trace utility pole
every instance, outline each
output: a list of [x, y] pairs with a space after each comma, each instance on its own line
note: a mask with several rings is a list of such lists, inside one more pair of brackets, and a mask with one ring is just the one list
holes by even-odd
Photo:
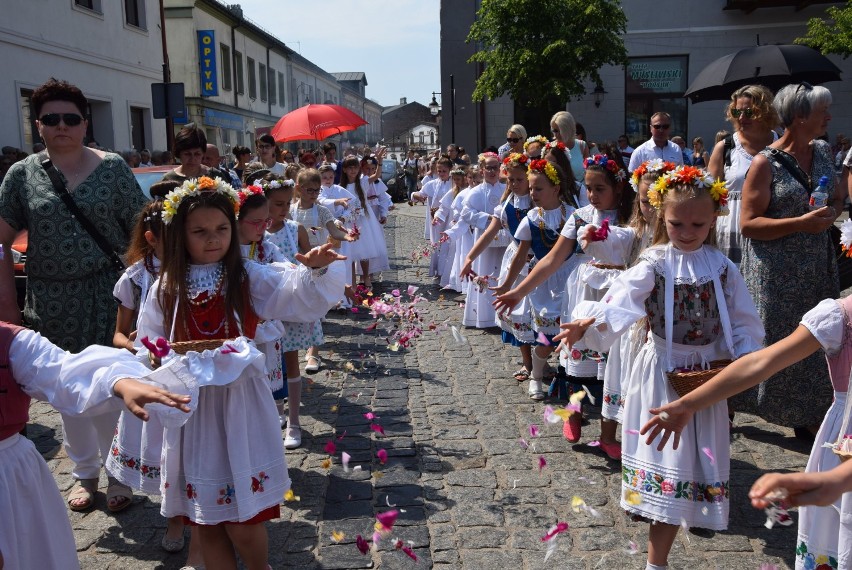
[[[168, 93], [168, 86], [170, 83], [170, 70], [165, 27], [165, 21], [164, 0], [159, 0], [161, 38], [163, 57], [163, 81], [166, 86], [166, 93]], [[167, 146], [167, 150], [173, 153], [174, 143], [174, 127], [173, 114], [175, 110], [168, 108], [168, 94], [166, 100], [167, 115], [165, 119], [166, 123]]]

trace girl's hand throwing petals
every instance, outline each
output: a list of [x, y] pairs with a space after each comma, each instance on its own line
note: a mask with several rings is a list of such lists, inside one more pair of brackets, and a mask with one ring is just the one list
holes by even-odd
[[497, 295], [496, 299], [492, 304], [495, 308], [496, 312], [501, 315], [511, 311], [521, 302], [521, 296], [516, 293], [514, 289]]
[[297, 253], [295, 257], [301, 263], [307, 266], [315, 269], [324, 267], [335, 261], [341, 260], [345, 260], [346, 256], [341, 255], [332, 249], [332, 245], [327, 243], [321, 246], [313, 248], [306, 254]]
[[650, 432], [646, 440], [646, 444], [651, 445], [662, 432], [662, 438], [657, 448], [661, 452], [673, 433], [673, 450], [678, 448], [681, 434], [695, 413], [680, 401], [680, 399], [660, 407], [649, 409], [650, 413], [654, 414], [639, 432], [642, 436]]
[[472, 269], [473, 260], [467, 259], [464, 264], [459, 273], [459, 276], [462, 281], [465, 281], [478, 276]]
[[565, 341], [570, 348], [583, 337], [587, 329], [595, 322], [595, 318], [588, 318], [586, 319], [581, 319], [566, 323], [561, 324], [560, 328], [564, 330], [552, 338], [555, 341]]
[[190, 396], [175, 394], [131, 378], [124, 378], [119, 380], [114, 384], [113, 391], [117, 396], [121, 397], [129, 410], [136, 416], [144, 421], [148, 420], [149, 415], [144, 409], [145, 405], [151, 403], [159, 403], [169, 407], [173, 407], [188, 413], [191, 409], [186, 405], [190, 400]]
[[764, 475], [757, 480], [752, 487], [749, 494], [753, 507], [763, 509], [771, 505], [780, 503], [786, 506], [801, 506], [806, 505], [827, 506], [836, 502], [844, 492], [848, 491], [850, 487], [849, 481], [851, 472], [849, 461], [836, 468], [823, 472], [779, 474], [771, 473]]
[[508, 282], [494, 287], [488, 287], [488, 290], [493, 292], [493, 295], [496, 297], [503, 295], [510, 290], [509, 284]]

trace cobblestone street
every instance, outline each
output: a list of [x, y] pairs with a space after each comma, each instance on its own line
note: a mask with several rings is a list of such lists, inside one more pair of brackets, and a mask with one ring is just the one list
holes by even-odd
[[[281, 519], [269, 525], [272, 568], [467, 568], [479, 570], [553, 568], [644, 568], [648, 525], [629, 521], [619, 507], [621, 467], [584, 443], [570, 445], [562, 436], [562, 424], [548, 424], [541, 419], [544, 404], [532, 402], [511, 375], [518, 368], [519, 352], [504, 346], [495, 330], [461, 329], [467, 341], [459, 344], [449, 332], [427, 332], [408, 349], [389, 351], [382, 328], [364, 332], [373, 321], [367, 312], [331, 312], [325, 324], [324, 368], [307, 383], [303, 406], [303, 447], [286, 453], [296, 500], [284, 503]], [[671, 568], [759, 569], [764, 562], [792, 569], [797, 526], [765, 529], [765, 514], [750, 507], [745, 494], [755, 479], [766, 470], [803, 470], [810, 449], [792, 437], [792, 431], [739, 414], [733, 430], [730, 531], [722, 533], [681, 532], [671, 555]], [[134, 506], [118, 515], [107, 514], [104, 495], [106, 480], [104, 476], [95, 511], [69, 514], [83, 568], [177, 569], [183, 565], [187, 553], [168, 554], [159, 547], [165, 529], [158, 498], [136, 494]], [[460, 323], [459, 295], [442, 293], [427, 276], [427, 262], [411, 263], [410, 253], [423, 243], [423, 208], [401, 204], [390, 216], [387, 231], [393, 271], [386, 272], [378, 292], [415, 285], [430, 301], [423, 306], [427, 321]], [[46, 404], [34, 404], [28, 433], [42, 451], [63, 493], [71, 487], [70, 464], [61, 448], [60, 416]], [[401, 512], [393, 531], [376, 552], [360, 553], [355, 543], [358, 534], [370, 540], [376, 515], [392, 506]], [[545, 563], [546, 544], [540, 539], [556, 521], [567, 521], [571, 529], [559, 535], [553, 556]], [[587, 414], [591, 421], [584, 429], [582, 443], [597, 439], [598, 415]], [[572, 511], [573, 496], [581, 497], [598, 515]], [[411, 546], [418, 562], [393, 547], [393, 537]], [[331, 468], [326, 467], [328, 441], [337, 446]], [[369, 411], [384, 431], [384, 437], [370, 428]], [[351, 455], [348, 472], [341, 464], [341, 451]], [[376, 455], [379, 449], [387, 450], [388, 460], [383, 466]], [[530, 439], [529, 424], [538, 424], [541, 434]], [[521, 436], [532, 443], [526, 450], [518, 443]], [[548, 463], [539, 470], [540, 456]]]

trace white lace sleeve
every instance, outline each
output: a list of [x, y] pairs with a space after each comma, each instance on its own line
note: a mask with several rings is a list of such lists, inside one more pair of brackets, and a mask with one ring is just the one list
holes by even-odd
[[840, 304], [835, 299], [825, 299], [803, 316], [800, 324], [807, 328], [822, 346], [826, 353], [833, 354], [841, 349], [843, 342], [845, 324], [844, 311]]
[[728, 265], [726, 279], [723, 289], [725, 295], [731, 326], [732, 338], [735, 358], [762, 349], [765, 336], [765, 329], [755, 307], [753, 299], [748, 290], [741, 274], [734, 263], [726, 259]]
[[253, 307], [258, 316], [264, 319], [276, 319], [292, 322], [313, 322], [323, 317], [327, 312], [343, 295], [346, 273], [344, 262], [338, 260], [325, 268], [316, 271], [302, 265], [297, 266], [290, 263], [275, 263], [264, 265], [252, 262], [246, 263]]
[[632, 268], [624, 272], [612, 285], [602, 302], [582, 301], [574, 309], [571, 316], [573, 320], [589, 318], [596, 318], [595, 324], [588, 329], [583, 339], [588, 348], [600, 352], [608, 352], [618, 337], [622, 334], [635, 322], [646, 315], [645, 301], [654, 287], [654, 271], [652, 266], [646, 262], [641, 262]]

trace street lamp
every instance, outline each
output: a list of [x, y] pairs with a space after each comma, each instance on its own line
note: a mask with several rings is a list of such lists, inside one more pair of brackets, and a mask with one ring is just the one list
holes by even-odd
[[[452, 142], [455, 143], [455, 98], [454, 79], [454, 75], [451, 73], [449, 77], [450, 81], [451, 116], [451, 134]], [[441, 106], [436, 99], [436, 95], [441, 95], [441, 92], [432, 92], [432, 100], [428, 106], [432, 116], [437, 116], [441, 110]]]
[[594, 100], [594, 104], [596, 108], [599, 108], [605, 97], [608, 92], [603, 89], [602, 85], [598, 84], [592, 92]]

